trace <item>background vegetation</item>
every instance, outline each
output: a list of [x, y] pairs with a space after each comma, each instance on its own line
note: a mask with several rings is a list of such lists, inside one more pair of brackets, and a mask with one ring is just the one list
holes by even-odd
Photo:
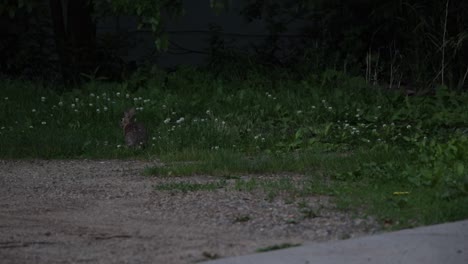
[[[263, 43], [252, 43], [244, 47], [231, 47], [228, 43], [232, 36], [227, 37], [219, 26], [212, 25], [209, 47], [205, 52], [211, 54], [209, 64], [213, 70], [226, 72], [243, 79], [236, 66], [227, 66], [224, 61], [235, 59], [241, 63], [253, 60], [267, 67], [294, 69], [300, 77], [330, 69], [365, 77], [368, 82], [392, 88], [402, 88], [413, 91], [424, 90], [433, 91], [437, 85], [444, 85], [453, 89], [466, 89], [468, 70], [468, 46], [467, 42], [468, 30], [468, 3], [462, 0], [432, 1], [376, 1], [364, 0], [351, 2], [340, 0], [333, 1], [315, 0], [288, 1], [280, 0], [262, 1], [258, 0], [243, 0], [239, 13], [249, 22], [262, 21], [268, 30]], [[155, 41], [155, 58], [171, 44], [164, 32], [164, 23], [170, 23], [169, 18], [198, 10], [183, 10], [183, 1], [123, 0], [92, 0], [62, 1], [10, 0], [0, 3], [0, 24], [5, 29], [0, 44], [1, 63], [0, 72], [13, 76], [45, 79], [58, 79], [70, 83], [80, 82], [85, 74], [117, 79], [128, 77], [129, 72], [135, 71], [135, 65], [118, 57], [119, 51], [128, 49], [133, 41], [125, 35], [96, 35], [96, 22], [106, 16], [131, 15], [140, 18], [140, 28], [154, 33]], [[219, 0], [211, 2], [212, 9], [222, 16], [224, 10], [229, 10], [231, 1]], [[145, 64], [139, 60], [138, 65]]]

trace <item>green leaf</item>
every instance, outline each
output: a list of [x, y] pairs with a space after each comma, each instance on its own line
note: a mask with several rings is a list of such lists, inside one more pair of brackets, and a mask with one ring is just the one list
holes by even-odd
[[155, 41], [156, 48], [161, 51], [163, 51], [167, 49], [168, 45], [168, 41], [167, 36], [162, 36], [158, 38]]
[[464, 164], [463, 164], [459, 162], [459, 163], [456, 164], [456, 166], [455, 170], [457, 175], [463, 175], [465, 170], [464, 168]]
[[159, 26], [159, 20], [157, 18], [153, 17], [152, 16], [149, 20], [149, 23], [155, 26], [155, 27]]
[[275, 109], [276, 112], [280, 110], [282, 106], [280, 104], [276, 104]]
[[228, 10], [231, 3], [231, 1], [229, 0], [210, 0], [210, 7], [214, 10], [216, 14], [220, 14], [222, 10]]
[[302, 139], [304, 133], [303, 129], [298, 129], [295, 134], [295, 139]]

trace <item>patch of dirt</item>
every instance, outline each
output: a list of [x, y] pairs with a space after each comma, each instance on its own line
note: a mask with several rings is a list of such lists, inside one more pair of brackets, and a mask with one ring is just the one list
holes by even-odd
[[[110, 160], [101, 161], [89, 160], [53, 160], [7, 161], [0, 161], [0, 263], [193, 263], [217, 257], [223, 257], [253, 253], [260, 248], [287, 243], [295, 244], [307, 241], [321, 241], [347, 238], [375, 232], [379, 227], [373, 219], [356, 219], [335, 209], [329, 198], [321, 196], [309, 197], [305, 201], [319, 216], [306, 217], [295, 202], [289, 204], [287, 199], [276, 198], [272, 201], [266, 200], [266, 194], [259, 191], [241, 192], [229, 187], [234, 182], [228, 179], [228, 186], [214, 191], [181, 192], [155, 190], [154, 185], [177, 181], [203, 182], [219, 180], [213, 177], [197, 177], [163, 178], [141, 176], [145, 166], [162, 165], [157, 162]], [[287, 177], [279, 175], [265, 177]]]

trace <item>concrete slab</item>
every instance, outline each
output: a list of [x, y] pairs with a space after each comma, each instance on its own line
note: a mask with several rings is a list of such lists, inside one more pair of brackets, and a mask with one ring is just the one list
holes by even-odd
[[334, 264], [339, 263], [354, 264], [358, 263], [379, 264], [393, 263], [438, 264], [442, 263], [451, 264], [468, 264], [468, 220], [404, 230], [353, 239], [320, 243], [307, 243], [302, 246], [298, 247], [250, 255], [221, 259], [205, 262], [207, 264], [283, 264]]

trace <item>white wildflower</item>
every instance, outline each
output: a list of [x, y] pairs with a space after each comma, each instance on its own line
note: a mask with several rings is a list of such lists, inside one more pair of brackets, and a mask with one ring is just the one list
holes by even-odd
[[183, 118], [185, 117], [183, 117], [179, 118], [176, 122], [178, 124], [182, 123], [185, 119]]

